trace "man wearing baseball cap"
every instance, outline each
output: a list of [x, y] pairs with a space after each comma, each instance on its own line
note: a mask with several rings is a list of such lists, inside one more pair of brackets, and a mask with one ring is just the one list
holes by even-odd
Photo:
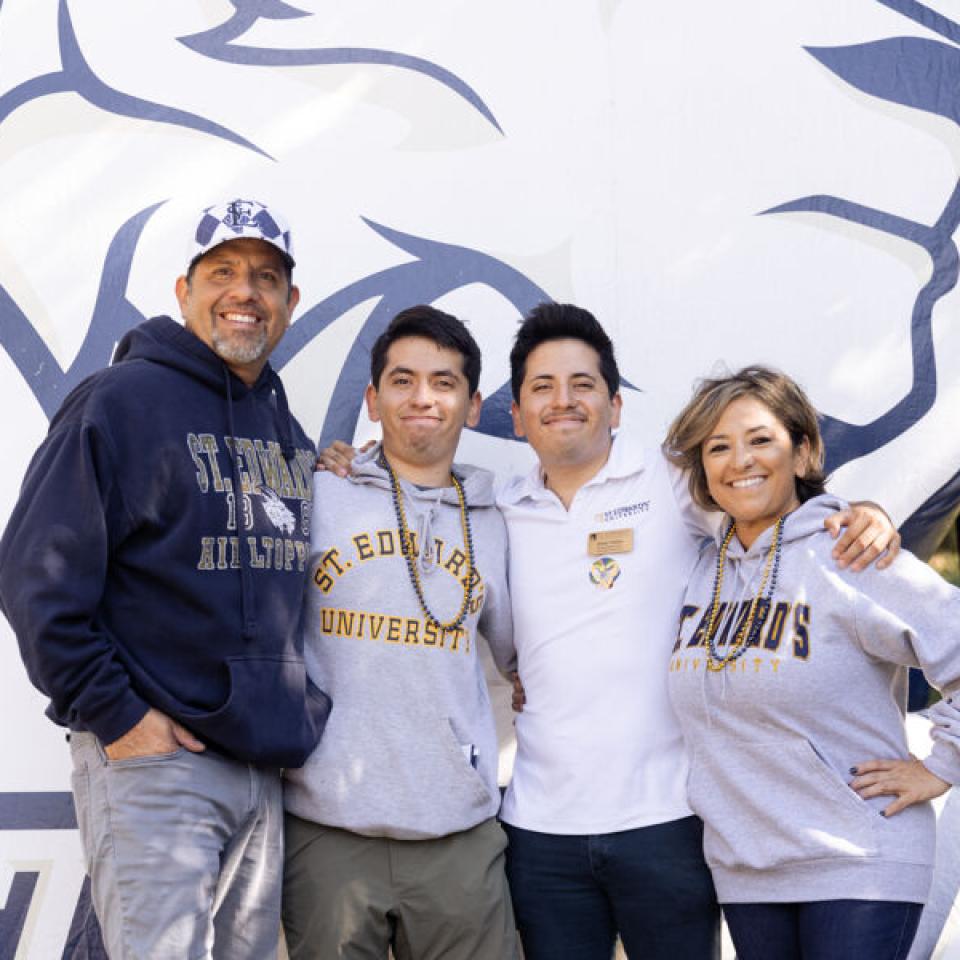
[[175, 284], [184, 324], [158, 316], [131, 330], [120, 342], [112, 366], [85, 380], [66, 398], [28, 469], [20, 496], [0, 545], [0, 605], [15, 630], [30, 678], [50, 699], [50, 719], [70, 729], [75, 803], [93, 899], [110, 958], [222, 957], [261, 960], [275, 955], [279, 930], [282, 830], [280, 768], [301, 765], [319, 739], [330, 704], [306, 676], [297, 626], [308, 547], [314, 448], [288, 409], [282, 385], [267, 359], [285, 332], [298, 299], [290, 234], [278, 213], [255, 201], [235, 199], [205, 209], [195, 231], [186, 272]]

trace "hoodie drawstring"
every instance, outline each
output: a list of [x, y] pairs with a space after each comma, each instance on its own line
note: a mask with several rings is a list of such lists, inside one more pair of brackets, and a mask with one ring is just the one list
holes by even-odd
[[293, 440], [291, 424], [291, 416], [285, 391], [281, 380], [275, 370], [270, 367], [271, 385], [276, 398], [278, 418], [277, 419], [277, 427], [279, 435], [282, 455], [289, 464], [294, 459], [296, 452]]
[[421, 512], [417, 519], [417, 542], [420, 547], [418, 562], [421, 571], [426, 574], [432, 573], [436, 567], [434, 556], [434, 549], [432, 528], [443, 494], [443, 488], [438, 488], [435, 498], [422, 514]]
[[228, 367], [224, 363], [223, 370], [227, 404], [227, 422], [229, 438], [228, 446], [231, 464], [231, 470], [234, 498], [234, 513], [236, 520], [239, 545], [239, 559], [241, 590], [242, 637], [246, 643], [255, 639], [256, 627], [256, 618], [250, 558], [250, 548], [243, 531], [243, 513], [242, 500], [243, 494], [239, 463], [236, 450], [236, 446], [231, 375]]
[[[222, 365], [227, 404], [228, 445], [231, 464], [231, 473], [234, 492], [239, 548], [239, 560], [241, 584], [241, 610], [243, 625], [242, 634], [244, 641], [249, 642], [255, 640], [257, 627], [251, 554], [252, 550], [242, 528], [243, 509], [241, 500], [244, 495], [236, 446], [232, 387], [229, 367]], [[294, 460], [296, 455], [292, 429], [292, 420], [285, 391], [278, 375], [273, 369], [269, 368], [271, 388], [276, 398], [277, 414], [276, 423], [282, 454], [288, 464]]]

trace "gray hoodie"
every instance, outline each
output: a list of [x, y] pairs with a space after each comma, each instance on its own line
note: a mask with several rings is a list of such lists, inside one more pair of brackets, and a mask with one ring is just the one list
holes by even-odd
[[[497, 782], [498, 751], [493, 717], [477, 649], [477, 628], [481, 629], [501, 672], [514, 669], [515, 659], [507, 581], [507, 541], [503, 519], [495, 506], [491, 473], [470, 466], [454, 465], [467, 499], [479, 583], [474, 585], [472, 605], [462, 627], [449, 633], [438, 632], [423, 614], [402, 555], [389, 478], [379, 463], [379, 447], [357, 458], [349, 481], [324, 473], [315, 474], [311, 553], [304, 611], [305, 651], [310, 676], [321, 679], [334, 704], [322, 741], [302, 768], [286, 772], [285, 807], [300, 818], [366, 835], [410, 839], [438, 837], [467, 829], [497, 814], [500, 798]], [[453, 620], [462, 604], [466, 567], [459, 506], [454, 488], [424, 489], [401, 482], [407, 527], [417, 533], [418, 567], [427, 604], [439, 621]]]
[[[914, 805], [886, 820], [880, 813], [894, 798], [861, 799], [850, 787], [850, 767], [868, 760], [909, 758], [903, 723], [908, 667], [918, 666], [948, 698], [960, 693], [960, 593], [913, 556], [903, 551], [889, 570], [840, 571], [831, 556], [833, 541], [823, 528], [824, 517], [845, 504], [827, 495], [806, 502], [786, 519], [776, 590], [759, 636], [748, 652], [718, 673], [705, 669], [704, 620], [712, 595], [720, 537], [705, 546], [688, 588], [670, 668], [670, 695], [692, 758], [688, 789], [690, 806], [705, 822], [705, 854], [713, 873], [720, 902], [778, 902], [859, 899], [924, 902], [930, 885], [934, 851], [934, 814], [929, 804]], [[729, 619], [739, 617], [757, 590], [773, 532], [771, 527], [745, 552], [735, 536], [730, 544], [721, 597], [725, 604], [717, 635], [721, 657]], [[946, 701], [934, 711], [936, 744], [924, 764], [945, 781], [960, 782], [960, 713]]]

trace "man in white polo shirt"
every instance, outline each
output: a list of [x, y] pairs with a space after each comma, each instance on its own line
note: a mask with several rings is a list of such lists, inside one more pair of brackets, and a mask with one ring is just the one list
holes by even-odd
[[[506, 518], [510, 542], [510, 579], [519, 674], [527, 701], [516, 722], [518, 753], [501, 813], [510, 839], [507, 869], [526, 960], [610, 960], [618, 932], [630, 957], [646, 960], [702, 960], [719, 956], [719, 910], [701, 848], [702, 826], [686, 804], [687, 757], [666, 690], [668, 665], [685, 586], [702, 539], [717, 521], [691, 503], [685, 477], [667, 463], [657, 446], [643, 447], [613, 433], [620, 421], [619, 375], [611, 341], [593, 315], [576, 306], [545, 303], [536, 308], [520, 327], [511, 355], [514, 428], [531, 443], [540, 463], [528, 476], [511, 481], [497, 500]], [[831, 518], [837, 529], [850, 522], [836, 553], [845, 564], [863, 543], [870, 544], [855, 564], [863, 567], [887, 547], [895, 553], [899, 538], [887, 520], [885, 530], [875, 508], [859, 507]]]

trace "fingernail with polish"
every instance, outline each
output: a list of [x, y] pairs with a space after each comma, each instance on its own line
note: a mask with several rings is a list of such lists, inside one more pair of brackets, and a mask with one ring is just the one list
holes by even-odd
[[849, 773], [853, 775], [857, 775], [858, 771], [857, 766], [853, 766], [849, 768]]

